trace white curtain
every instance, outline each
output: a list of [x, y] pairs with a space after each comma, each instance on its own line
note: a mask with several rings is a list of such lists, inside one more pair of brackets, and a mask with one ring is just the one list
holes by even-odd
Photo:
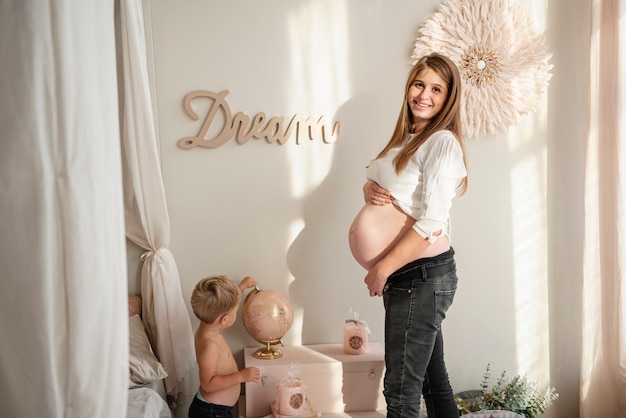
[[124, 417], [126, 413], [128, 378], [128, 349], [127, 282], [116, 80], [115, 38], [112, 1], [55, 0], [51, 1], [3, 0], [0, 4], [0, 136], [0, 265], [2, 269], [0, 276], [0, 415], [7, 417], [56, 417], [63, 418]]
[[626, 139], [626, 0], [593, 0], [592, 6], [589, 107], [589, 126], [587, 138], [585, 177], [585, 227], [582, 324], [581, 394], [581, 417], [587, 418], [624, 416], [626, 409], [626, 269]]
[[148, 77], [147, 61], [141, 0], [119, 0], [120, 57], [120, 114], [122, 129], [122, 144], [126, 225], [127, 238], [147, 251], [142, 255], [141, 290], [143, 301], [143, 320], [154, 349], [169, 375], [165, 380], [166, 392], [175, 397], [179, 394], [181, 380], [193, 369], [195, 362], [195, 353], [191, 323], [181, 289], [179, 275], [173, 254], [168, 248], [170, 239], [170, 224], [161, 172]]

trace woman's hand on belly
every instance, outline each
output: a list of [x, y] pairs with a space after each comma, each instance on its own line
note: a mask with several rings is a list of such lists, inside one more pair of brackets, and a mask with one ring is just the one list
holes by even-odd
[[393, 200], [393, 197], [390, 192], [386, 189], [382, 187], [372, 180], [367, 180], [363, 187], [364, 199], [366, 203], [382, 206], [383, 205], [391, 204]]
[[390, 272], [385, 271], [384, 264], [379, 262], [370, 269], [364, 280], [367, 286], [370, 296], [383, 296], [383, 289], [386, 283], [388, 278], [395, 270], [389, 271]]
[[384, 287], [390, 275], [406, 264], [420, 258], [435, 256], [444, 252], [450, 248], [448, 237], [446, 236], [441, 237], [432, 245], [413, 230], [411, 229], [405, 233], [383, 257], [379, 259], [369, 271], [364, 280], [369, 290], [370, 296], [382, 296]]

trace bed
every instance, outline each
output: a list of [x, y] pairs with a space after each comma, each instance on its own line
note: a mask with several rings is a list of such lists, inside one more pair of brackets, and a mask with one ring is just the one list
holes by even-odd
[[160, 390], [154, 383], [134, 387], [129, 389], [127, 418], [171, 418], [172, 414], [161, 392], [163, 385]]
[[127, 418], [172, 418], [172, 413], [166, 401], [166, 394], [163, 379], [167, 376], [167, 372], [154, 354], [141, 319], [141, 297], [137, 295], [130, 295], [129, 300], [129, 385]]

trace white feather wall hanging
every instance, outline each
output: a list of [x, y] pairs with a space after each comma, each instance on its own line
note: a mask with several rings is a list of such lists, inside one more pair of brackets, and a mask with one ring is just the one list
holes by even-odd
[[552, 66], [547, 63], [550, 57], [541, 31], [533, 20], [520, 9], [506, 0], [449, 0], [440, 3], [437, 11], [420, 27], [411, 58], [416, 62], [419, 58], [432, 52], [438, 52], [451, 58], [456, 64], [461, 75], [463, 92], [461, 105], [463, 135], [469, 138], [499, 133], [516, 124], [523, 115], [535, 110], [547, 88]]

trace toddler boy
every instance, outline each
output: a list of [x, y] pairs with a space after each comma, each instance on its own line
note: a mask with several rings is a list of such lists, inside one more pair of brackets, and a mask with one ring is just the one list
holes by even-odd
[[240, 384], [244, 382], [258, 382], [260, 377], [260, 370], [255, 367], [250, 367], [239, 370], [231, 351], [221, 331], [233, 325], [236, 319], [237, 311], [240, 304], [243, 290], [257, 285], [257, 281], [248, 275], [238, 285], [229, 277], [222, 275], [202, 279], [196, 285], [191, 297], [191, 306], [194, 313], [201, 322], [195, 334], [195, 345], [196, 357], [199, 369], [200, 387], [190, 406], [188, 414], [189, 418], [227, 417], [232, 418], [231, 410], [238, 400], [240, 395]]

